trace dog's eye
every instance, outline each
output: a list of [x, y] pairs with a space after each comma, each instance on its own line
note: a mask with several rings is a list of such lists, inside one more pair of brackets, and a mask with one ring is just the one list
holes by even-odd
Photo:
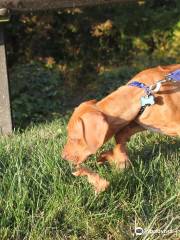
[[77, 143], [81, 142], [81, 140], [76, 138], [72, 138], [71, 137], [70, 142], [74, 142]]

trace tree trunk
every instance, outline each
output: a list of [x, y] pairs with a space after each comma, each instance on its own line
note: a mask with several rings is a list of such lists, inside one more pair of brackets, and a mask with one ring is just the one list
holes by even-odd
[[0, 24], [0, 135], [3, 134], [8, 134], [12, 133], [12, 126], [11, 113], [9, 95], [9, 87], [7, 70], [6, 61], [5, 46], [3, 30], [3, 26], [4, 25]]

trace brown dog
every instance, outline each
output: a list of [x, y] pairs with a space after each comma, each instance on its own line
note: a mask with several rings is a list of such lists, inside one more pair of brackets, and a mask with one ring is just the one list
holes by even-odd
[[[102, 154], [99, 161], [103, 162], [107, 160], [118, 168], [124, 168], [130, 164], [126, 149], [126, 144], [132, 135], [140, 131], [149, 130], [172, 136], [180, 136], [180, 82], [169, 82], [163, 84], [160, 89], [155, 95], [155, 104], [147, 107], [145, 109], [141, 114], [139, 114], [141, 107], [140, 98], [145, 95], [143, 89], [126, 85], [121, 87], [97, 103], [95, 100], [85, 102], [76, 108], [70, 119], [67, 127], [68, 135], [68, 139], [63, 152], [62, 157], [67, 160], [78, 166], [88, 158], [91, 154], [95, 154], [98, 149], [108, 140], [113, 136], [115, 137], [116, 145], [113, 150], [107, 152]], [[149, 86], [155, 84], [158, 80], [162, 80], [167, 74], [180, 68], [180, 64], [158, 67], [145, 70], [136, 75], [129, 83], [133, 81], [144, 83]]]

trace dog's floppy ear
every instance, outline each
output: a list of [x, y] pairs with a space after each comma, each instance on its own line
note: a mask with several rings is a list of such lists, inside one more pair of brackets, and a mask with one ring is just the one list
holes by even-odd
[[104, 142], [108, 129], [108, 124], [103, 113], [102, 113], [98, 111], [93, 111], [91, 112], [86, 112], [81, 118], [83, 126], [84, 136], [84, 138], [91, 152], [94, 153], [98, 150], [98, 148], [102, 146]]

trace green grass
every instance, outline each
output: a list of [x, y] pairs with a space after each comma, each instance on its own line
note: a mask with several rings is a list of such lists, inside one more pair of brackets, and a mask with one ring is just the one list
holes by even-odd
[[[67, 122], [62, 118], [49, 123], [30, 127], [22, 132], [16, 131], [11, 137], [0, 137], [0, 239], [73, 239], [89, 239], [106, 240], [118, 239], [116, 240], [141, 239], [155, 240], [170, 239], [175, 240], [180, 238], [180, 232], [178, 233], [180, 218], [180, 187], [179, 162], [180, 138], [170, 138], [157, 134], [147, 133], [139, 134], [132, 138], [128, 145], [130, 157], [132, 161], [132, 167], [122, 172], [118, 172], [108, 166], [97, 166], [96, 161], [96, 156], [92, 157], [87, 164], [111, 182], [109, 189], [105, 192], [95, 196], [91, 187], [83, 177], [76, 178], [71, 173], [71, 166], [60, 158], [60, 153], [66, 140], [65, 127]], [[148, 229], [173, 230], [173, 233], [150, 234], [137, 237], [133, 236], [135, 224], [135, 222], [137, 226]], [[100, 151], [110, 148], [113, 144], [113, 140], [103, 147]]]

